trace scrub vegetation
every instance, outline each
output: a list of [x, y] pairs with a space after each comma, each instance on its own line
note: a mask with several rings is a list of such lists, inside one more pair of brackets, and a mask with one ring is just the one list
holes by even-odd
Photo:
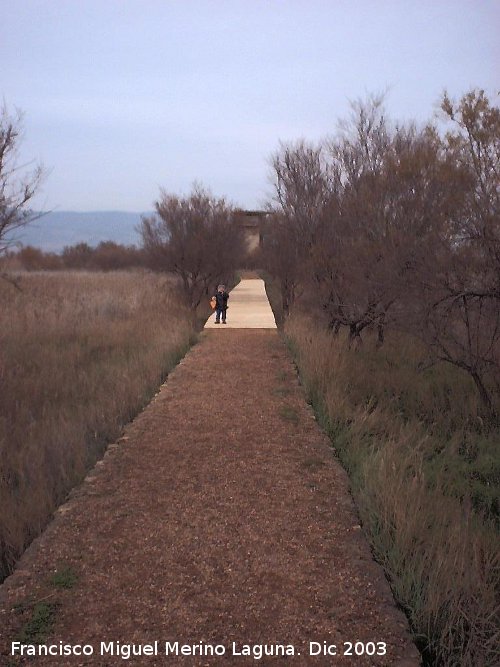
[[350, 478], [362, 521], [377, 559], [383, 565], [398, 601], [405, 610], [426, 665], [473, 667], [498, 664], [500, 642], [498, 608], [499, 553], [498, 548], [500, 461], [498, 447], [500, 432], [500, 110], [480, 91], [474, 90], [455, 103], [444, 95], [441, 101], [442, 118], [448, 125], [396, 125], [387, 118], [380, 97], [354, 103], [351, 118], [341, 124], [338, 134], [316, 145], [305, 142], [282, 144], [272, 159], [275, 193], [263, 243], [268, 294], [291, 349], [310, 400]]
[[52, 630], [54, 624], [57, 607], [56, 603], [40, 602], [36, 602], [29, 611], [29, 618], [23, 626], [19, 634], [18, 641], [24, 644], [43, 644]]
[[194, 341], [193, 318], [178, 299], [176, 283], [172, 278], [141, 272], [87, 273], [89, 272], [23, 273], [17, 280], [20, 290], [0, 279], [0, 368], [1, 390], [0, 415], [0, 578], [7, 576], [25, 547], [41, 532], [54, 510], [103, 453], [107, 443], [116, 439], [124, 426], [146, 405], [166, 376]]
[[309, 399], [349, 475], [362, 522], [376, 557], [384, 567], [397, 599], [407, 614], [427, 665], [495, 665], [498, 645], [498, 491], [500, 480], [498, 453], [498, 429], [484, 422], [473, 382], [456, 369], [445, 366], [420, 370], [424, 352], [418, 342], [397, 334], [388, 336], [382, 351], [376, 347], [376, 336], [366, 338], [363, 351], [348, 350], [347, 340], [318, 330], [306, 316], [295, 314], [287, 320], [285, 332]]

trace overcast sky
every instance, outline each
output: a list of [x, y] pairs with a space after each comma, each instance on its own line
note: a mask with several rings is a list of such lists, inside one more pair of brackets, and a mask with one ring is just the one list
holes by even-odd
[[337, 119], [348, 114], [348, 100], [389, 89], [386, 106], [394, 119], [423, 121], [431, 117], [444, 88], [457, 97], [473, 87], [483, 87], [493, 98], [500, 88], [500, 1], [489, 0], [0, 0], [0, 95], [11, 109], [17, 107], [25, 112], [23, 158], [40, 158], [50, 171], [37, 205], [58, 210], [150, 210], [162, 187], [171, 192], [187, 193], [195, 179], [239, 206], [250, 208], [261, 206], [268, 192], [268, 159], [280, 140], [318, 139], [335, 131]]

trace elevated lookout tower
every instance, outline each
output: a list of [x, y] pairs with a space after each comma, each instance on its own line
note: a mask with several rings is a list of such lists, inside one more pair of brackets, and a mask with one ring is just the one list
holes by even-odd
[[262, 245], [262, 223], [269, 214], [267, 211], [251, 210], [237, 210], [235, 213], [235, 222], [243, 229], [249, 255], [257, 250]]

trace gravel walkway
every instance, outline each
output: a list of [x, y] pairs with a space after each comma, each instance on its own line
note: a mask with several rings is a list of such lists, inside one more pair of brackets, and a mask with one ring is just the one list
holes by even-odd
[[[0, 661], [2, 665], [270, 665], [371, 665], [408, 667], [419, 664], [417, 651], [409, 639], [406, 619], [396, 608], [380, 567], [374, 563], [350, 498], [346, 476], [306, 402], [283, 343], [276, 330], [208, 330], [171, 375], [153, 402], [133, 423], [61, 509], [42, 536], [27, 551], [13, 576], [0, 588]], [[52, 617], [52, 625], [44, 645], [90, 645], [92, 656], [11, 658], [11, 642], [31, 618], [35, 602]], [[52, 576], [58, 570], [68, 588], [56, 588]], [[279, 654], [256, 659], [263, 645]], [[123, 660], [131, 643], [142, 655]], [[323, 654], [324, 643], [336, 646], [336, 656]]]

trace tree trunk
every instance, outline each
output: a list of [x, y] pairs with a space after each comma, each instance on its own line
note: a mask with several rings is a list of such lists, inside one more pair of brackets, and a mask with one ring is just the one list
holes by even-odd
[[490, 416], [494, 416], [495, 413], [490, 395], [484, 384], [483, 380], [477, 371], [473, 371], [471, 374], [479, 393], [482, 403], [486, 408]]
[[328, 325], [328, 330], [334, 333], [333, 334], [333, 335], [337, 336], [340, 330], [341, 324], [340, 320], [334, 317], [332, 317], [329, 322]]
[[354, 344], [356, 350], [358, 349], [363, 342], [361, 337], [359, 328], [358, 323], [350, 324], [349, 329], [349, 348], [350, 350]]
[[282, 288], [281, 292], [283, 316], [286, 318], [289, 314], [289, 304], [287, 291], [283, 288]]
[[294, 298], [294, 289], [293, 284], [291, 285], [286, 281], [282, 281], [281, 286], [282, 307], [283, 311], [283, 316], [286, 317], [289, 315], [291, 306], [292, 306]]
[[377, 341], [377, 347], [379, 348], [384, 344], [385, 338], [385, 313], [382, 313], [379, 318], [378, 320], [377, 327], [378, 336]]

